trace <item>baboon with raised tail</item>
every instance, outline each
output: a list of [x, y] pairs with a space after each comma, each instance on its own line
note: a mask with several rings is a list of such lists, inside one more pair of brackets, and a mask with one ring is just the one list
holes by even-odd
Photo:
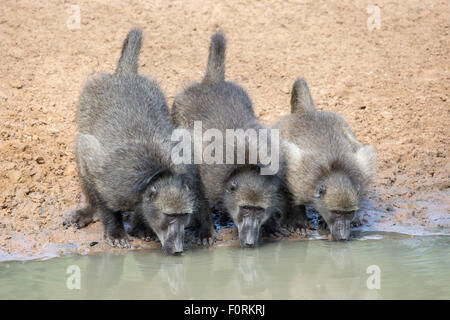
[[316, 109], [307, 84], [305, 80], [299, 78], [294, 84], [291, 99], [291, 114], [284, 116], [275, 123], [274, 128], [280, 129], [281, 137], [287, 142], [283, 144], [286, 164], [286, 179], [295, 210], [304, 214], [305, 210], [304, 205], [311, 204], [318, 211], [325, 221], [329, 229], [332, 240], [340, 240], [349, 239], [352, 220], [359, 223], [357, 214], [362, 196], [375, 173], [376, 165], [376, 153], [373, 147], [369, 145], [365, 146], [358, 141], [345, 120], [341, 115], [330, 111], [320, 111]]
[[[232, 141], [224, 141], [223, 163], [202, 163], [198, 165], [202, 181], [205, 187], [205, 195], [211, 206], [218, 208], [231, 216], [238, 229], [240, 245], [244, 247], [252, 247], [257, 246], [262, 229], [269, 234], [279, 234], [285, 230], [279, 227], [286, 204], [285, 198], [286, 194], [280, 172], [269, 174], [260, 174], [269, 167], [259, 157], [254, 163], [249, 160], [251, 143], [249, 138], [245, 138], [245, 161], [241, 163], [236, 162], [236, 154], [226, 154], [226, 144], [234, 144], [234, 137]], [[225, 80], [225, 61], [226, 39], [222, 33], [218, 32], [211, 37], [211, 41], [206, 72], [202, 81], [192, 85], [175, 97], [172, 110], [172, 114], [175, 125], [194, 131], [195, 121], [201, 121], [203, 133], [210, 129], [218, 130], [225, 138], [227, 129], [247, 131], [249, 128], [257, 132], [262, 129], [270, 129], [259, 122], [253, 110], [252, 103], [245, 90], [237, 84]], [[269, 139], [268, 148], [275, 153], [274, 141]], [[233, 156], [234, 162], [229, 162], [224, 158]], [[203, 141], [202, 146], [208, 146], [207, 142]]]
[[95, 75], [87, 81], [81, 93], [77, 117], [78, 135], [76, 142], [76, 157], [82, 190], [87, 200], [87, 206], [69, 215], [64, 222], [67, 227], [71, 225], [81, 228], [92, 222], [94, 215], [98, 212], [104, 225], [105, 239], [110, 245], [123, 248], [130, 246], [122, 219], [122, 212], [132, 212], [130, 235], [147, 239], [157, 236], [161, 242], [164, 251], [169, 254], [177, 254], [183, 251], [184, 228], [192, 223], [203, 243], [212, 242], [213, 227], [212, 220], [205, 201], [200, 180], [197, 175], [195, 166], [189, 165], [174, 165], [171, 160], [171, 137], [173, 126], [165, 97], [157, 83], [138, 74], [138, 58], [142, 42], [142, 34], [140, 30], [134, 29], [129, 32], [123, 45], [121, 56], [115, 73]]

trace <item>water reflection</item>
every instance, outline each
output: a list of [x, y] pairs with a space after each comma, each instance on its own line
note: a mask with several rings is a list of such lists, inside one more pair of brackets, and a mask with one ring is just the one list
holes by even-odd
[[[343, 299], [450, 298], [450, 288], [445, 284], [450, 282], [448, 247], [450, 243], [450, 237], [402, 237], [393, 239], [340, 242], [331, 242], [320, 240], [267, 243], [257, 249], [225, 248], [192, 250], [180, 257], [167, 256], [156, 250], [59, 258], [43, 262], [11, 263], [0, 263], [0, 298], [5, 299], [21, 298], [42, 299], [86, 298], [91, 299], [125, 298], [130, 299]], [[69, 265], [79, 266], [81, 277], [81, 290], [69, 290], [66, 285], [68, 275], [66, 271]], [[368, 274], [366, 268], [375, 264], [381, 271], [381, 290], [372, 290], [367, 287]]]

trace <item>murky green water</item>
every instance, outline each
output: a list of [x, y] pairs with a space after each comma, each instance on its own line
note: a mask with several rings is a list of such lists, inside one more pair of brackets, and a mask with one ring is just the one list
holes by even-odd
[[[268, 243], [257, 249], [223, 248], [190, 251], [180, 257], [168, 257], [157, 251], [139, 251], [122, 254], [106, 254], [57, 258], [45, 261], [13, 262], [0, 262], [0, 299], [207, 299], [417, 299], [450, 299], [450, 236], [437, 236], [415, 237], [392, 234], [366, 235], [358, 240], [347, 242], [329, 242], [325, 240]], [[75, 289], [79, 283], [81, 289]]]

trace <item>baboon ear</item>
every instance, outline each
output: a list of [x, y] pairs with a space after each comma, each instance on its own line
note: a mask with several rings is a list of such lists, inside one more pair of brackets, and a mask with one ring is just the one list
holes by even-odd
[[369, 145], [361, 148], [356, 152], [356, 159], [366, 179], [369, 180], [373, 177], [376, 171], [376, 152], [373, 146]]
[[185, 173], [181, 173], [180, 176], [182, 182], [185, 189], [189, 191], [189, 190], [194, 188], [194, 182], [192, 178], [192, 177]]
[[287, 162], [290, 163], [295, 164], [301, 162], [305, 155], [305, 152], [298, 147], [298, 146], [293, 143], [286, 140], [282, 140], [282, 147], [285, 154], [287, 158]]
[[299, 114], [308, 111], [312, 111], [316, 110], [314, 104], [309, 88], [306, 82], [303, 78], [298, 78], [295, 82], [293, 86], [291, 97], [291, 114], [297, 113]]
[[323, 197], [323, 196], [326, 192], [326, 186], [322, 184], [320, 184], [316, 189], [314, 195], [315, 198], [319, 198]]
[[230, 187], [230, 191], [235, 191], [237, 188], [237, 183], [236, 181], [232, 181]]
[[162, 175], [165, 171], [166, 173], [166, 169], [160, 168], [159, 169], [147, 171], [144, 175], [144, 177], [138, 185], [136, 189], [139, 192], [141, 192], [146, 189], [149, 184], [152, 180], [158, 176]]

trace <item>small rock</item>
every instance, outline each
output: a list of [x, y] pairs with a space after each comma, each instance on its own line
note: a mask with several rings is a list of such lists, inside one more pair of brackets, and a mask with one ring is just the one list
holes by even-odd
[[42, 157], [38, 157], [36, 160], [37, 163], [40, 164], [44, 164], [45, 162], [44, 158]]
[[12, 81], [10, 84], [11, 87], [16, 89], [20, 89], [23, 88], [23, 83], [16, 80], [17, 81]]
[[19, 170], [13, 170], [8, 173], [8, 177], [13, 183], [17, 183], [19, 180], [22, 174], [21, 173]]
[[351, 88], [349, 87], [353, 87], [356, 85], [354, 83], [350, 81], [347, 81], [343, 84], [345, 84], [345, 86]]

